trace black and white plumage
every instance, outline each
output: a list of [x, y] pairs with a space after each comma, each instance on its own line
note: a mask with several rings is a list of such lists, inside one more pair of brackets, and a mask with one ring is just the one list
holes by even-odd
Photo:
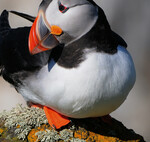
[[[51, 25], [58, 25], [63, 31], [62, 35], [55, 36], [59, 42], [59, 45], [52, 49], [35, 55], [30, 55], [28, 48], [28, 40], [30, 29], [30, 27], [26, 27], [15, 29], [11, 29], [8, 23], [7, 11], [3, 12], [0, 18], [0, 54], [1, 74], [5, 80], [13, 84], [17, 91], [24, 97], [27, 102], [31, 102], [47, 106], [66, 116], [76, 118], [96, 117], [106, 115], [118, 108], [125, 100], [129, 92], [132, 88], [135, 82], [135, 77], [136, 79], [134, 64], [130, 55], [126, 49], [126, 43], [122, 38], [111, 30], [103, 10], [99, 7], [91, 0], [43, 0], [38, 11], [42, 11], [44, 14], [43, 18]], [[61, 5], [68, 8], [65, 12], [61, 12], [62, 8]]]

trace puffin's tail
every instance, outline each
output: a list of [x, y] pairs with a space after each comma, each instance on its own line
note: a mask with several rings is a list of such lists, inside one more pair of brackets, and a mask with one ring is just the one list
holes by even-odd
[[8, 15], [8, 11], [5, 10], [1, 13], [0, 17], [0, 70], [2, 66], [2, 62], [1, 61], [2, 61], [1, 56], [2, 58], [1, 53], [2, 55], [1, 51], [3, 40], [7, 35], [11, 29], [10, 24], [9, 26]]

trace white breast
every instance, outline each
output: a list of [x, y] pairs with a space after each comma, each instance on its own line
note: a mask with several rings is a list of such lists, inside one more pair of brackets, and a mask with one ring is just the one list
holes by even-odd
[[26, 100], [41, 104], [46, 105], [67, 116], [77, 118], [91, 117], [102, 116], [110, 113], [120, 106], [126, 98], [129, 92], [132, 88], [135, 82], [135, 72], [134, 65], [132, 59], [127, 50], [119, 46], [118, 49], [118, 53], [111, 55], [103, 53], [97, 53], [93, 51], [92, 52], [88, 52], [86, 56], [86, 60], [77, 68], [67, 69], [57, 65], [56, 63], [49, 73], [48, 66], [43, 67], [40, 71], [27, 78], [24, 82], [24, 86], [20, 89], [20, 93], [23, 95]]

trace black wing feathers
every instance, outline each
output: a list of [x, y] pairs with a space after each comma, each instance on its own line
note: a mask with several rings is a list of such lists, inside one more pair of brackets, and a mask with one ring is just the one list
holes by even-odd
[[7, 69], [7, 72], [12, 73], [21, 71], [25, 70], [26, 71], [32, 71], [37, 69], [43, 66], [48, 62], [49, 58], [50, 51], [41, 53], [36, 55], [30, 55], [28, 48], [28, 40], [30, 29], [30, 27], [26, 27], [14, 29], [11, 29], [9, 25], [8, 18], [8, 13], [9, 12], [5, 11], [1, 14], [0, 19], [0, 60], [1, 66], [3, 66], [6, 71]]
[[0, 18], [0, 31], [1, 39], [0, 39], [2, 42], [2, 38], [6, 36], [11, 28], [10, 27], [8, 20], [8, 12], [5, 10], [4, 10], [1, 15]]
[[31, 16], [27, 14], [18, 12], [16, 11], [9, 11], [12, 13], [25, 19], [26, 19], [31, 22], [35, 22], [34, 21], [36, 17]]

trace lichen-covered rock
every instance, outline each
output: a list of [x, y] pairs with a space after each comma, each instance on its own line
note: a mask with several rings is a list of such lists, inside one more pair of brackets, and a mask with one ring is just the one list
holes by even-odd
[[137, 134], [132, 130], [128, 129], [120, 122], [112, 118], [112, 120], [111, 124], [107, 123], [106, 123], [100, 118], [77, 119], [72, 119], [72, 125], [58, 131], [55, 130], [50, 127], [48, 123], [45, 115], [43, 110], [38, 108], [33, 108], [23, 107], [19, 104], [17, 107], [13, 109], [9, 112], [4, 111], [4, 112], [0, 114], [0, 142], [54, 142], [106, 142], [144, 142], [144, 141], [143, 137]]

